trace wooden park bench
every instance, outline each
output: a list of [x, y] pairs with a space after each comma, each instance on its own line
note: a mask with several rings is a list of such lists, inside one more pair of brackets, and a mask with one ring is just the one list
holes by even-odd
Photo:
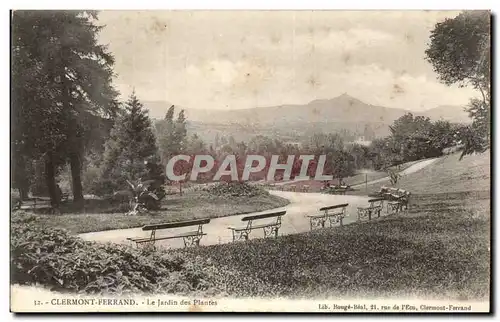
[[[241, 221], [246, 222], [246, 226], [242, 227], [227, 227], [232, 231], [233, 241], [243, 239], [248, 240], [250, 232], [257, 229], [263, 229], [264, 235], [265, 238], [273, 235], [278, 238], [278, 232], [281, 225], [281, 217], [285, 215], [287, 211], [281, 211], [279, 212], [267, 213], [258, 215], [246, 216], [241, 219]], [[254, 222], [258, 220], [267, 219], [272, 218], [275, 220], [272, 222], [264, 223], [255, 225]]]
[[407, 212], [409, 208], [409, 201], [411, 193], [403, 189], [389, 188], [385, 195], [386, 200], [388, 200], [387, 205], [387, 214], [397, 213], [403, 211]]
[[35, 211], [44, 209], [45, 210], [52, 210], [52, 206], [50, 198], [33, 197], [23, 200], [19, 200], [13, 209], [16, 210], [30, 210]]
[[308, 185], [303, 185], [301, 189], [302, 192], [309, 192], [309, 190], [310, 186]]
[[325, 190], [326, 193], [338, 195], [345, 195], [347, 191], [351, 190], [349, 186], [331, 186]]
[[308, 215], [310, 222], [310, 229], [312, 230], [315, 228], [324, 228], [327, 220], [330, 222], [330, 227], [331, 227], [338, 223], [342, 226], [343, 224], [343, 219], [346, 215], [346, 207], [350, 204], [342, 204], [320, 208], [319, 211], [323, 213], [312, 215]]
[[61, 196], [61, 202], [67, 202], [69, 198], [69, 193], [62, 193]]
[[374, 198], [376, 199], [372, 199], [368, 200], [370, 206], [366, 207], [359, 207], [357, 208], [358, 216], [358, 221], [361, 221], [362, 218], [364, 218], [368, 217], [368, 220], [371, 220], [374, 214], [377, 214], [377, 217], [380, 217], [383, 206], [383, 202], [385, 201], [385, 198]]
[[[179, 222], [148, 225], [143, 226], [142, 229], [144, 231], [151, 231], [151, 235], [148, 237], [133, 237], [126, 239], [136, 243], [137, 247], [141, 244], [154, 245], [156, 241], [162, 240], [182, 238], [184, 243], [185, 247], [195, 246], [199, 246], [200, 241], [203, 236], [207, 234], [203, 232], [203, 225], [210, 223], [210, 219], [201, 219], [203, 220], [198, 220]], [[190, 227], [192, 226], [197, 226], [196, 230], [181, 233], [174, 235], [156, 235], [156, 231], [163, 231], [169, 229], [179, 228], [184, 227]]]
[[290, 185], [289, 187], [289, 191], [297, 192], [296, 191], [296, 185]]

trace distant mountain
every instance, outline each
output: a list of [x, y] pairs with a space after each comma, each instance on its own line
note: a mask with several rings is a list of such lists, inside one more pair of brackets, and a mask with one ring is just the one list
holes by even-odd
[[[241, 125], [257, 126], [279, 124], [313, 123], [320, 122], [356, 122], [385, 123], [389, 124], [395, 119], [408, 112], [402, 109], [388, 108], [379, 106], [369, 105], [351, 96], [345, 94], [338, 97], [327, 100], [316, 100], [304, 105], [285, 105], [236, 110], [215, 110], [185, 109], [188, 119], [195, 122], [226, 124], [232, 124], [237, 123]], [[148, 101], [143, 103], [150, 111], [150, 116], [154, 118], [162, 118], [168, 109], [172, 104], [166, 102], [152, 101]]]
[[444, 120], [449, 121], [455, 123], [469, 123], [472, 121], [467, 112], [465, 111], [463, 106], [443, 105], [426, 111], [420, 114], [428, 117], [433, 120]]
[[[403, 109], [378, 106], [367, 104], [347, 94], [331, 99], [316, 100], [304, 105], [285, 105], [235, 110], [207, 110], [184, 108], [188, 119], [194, 122], [224, 124], [238, 124], [242, 126], [256, 127], [278, 125], [287, 125], [301, 123], [323, 123], [327, 122], [340, 123], [362, 123], [389, 124], [409, 111]], [[413, 114], [427, 116], [434, 120], [444, 119], [454, 122], [470, 122], [467, 114], [460, 106], [440, 106], [429, 110]], [[172, 104], [168, 102], [154, 101], [147, 101], [143, 104], [149, 109], [151, 118], [163, 118], [168, 109]], [[177, 111], [184, 107], [176, 107]]]
[[[368, 139], [389, 135], [389, 127], [396, 119], [409, 112], [408, 110], [378, 106], [368, 104], [346, 94], [331, 99], [315, 100], [303, 105], [285, 105], [236, 110], [206, 110], [186, 108], [176, 106], [176, 116], [180, 109], [185, 110], [188, 122], [188, 131], [196, 133], [209, 142], [217, 135], [231, 135], [237, 140], [242, 140], [260, 134], [295, 140], [313, 133], [322, 132], [337, 132], [346, 131], [355, 136], [364, 136]], [[466, 123], [471, 121], [461, 107], [455, 106], [440, 106], [430, 110], [414, 113], [414, 115], [423, 115], [435, 120], [441, 119], [459, 123]], [[144, 106], [148, 108], [150, 117], [160, 119], [164, 117], [171, 103], [158, 101], [144, 101]]]
[[143, 101], [143, 105], [149, 110], [149, 116], [154, 119], [163, 119], [168, 110], [173, 104], [170, 103], [165, 101]]

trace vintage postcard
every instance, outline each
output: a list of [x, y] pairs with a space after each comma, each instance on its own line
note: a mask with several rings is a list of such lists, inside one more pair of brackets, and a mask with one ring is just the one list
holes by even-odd
[[67, 11], [15, 10], [11, 12], [11, 218], [10, 252], [11, 312], [307, 312], [330, 313], [434, 312], [457, 313], [490, 312], [491, 285], [490, 60], [490, 11], [166, 11]]

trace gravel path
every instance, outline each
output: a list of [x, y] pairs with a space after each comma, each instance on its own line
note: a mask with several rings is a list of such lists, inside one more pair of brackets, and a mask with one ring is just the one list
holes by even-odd
[[[356, 207], [361, 206], [366, 206], [369, 198], [364, 196], [346, 196], [315, 193], [286, 192], [282, 191], [269, 191], [273, 194], [290, 200], [290, 204], [284, 207], [274, 209], [273, 211], [286, 210], [287, 214], [282, 219], [282, 225], [279, 232], [280, 235], [294, 234], [309, 231], [309, 221], [306, 215], [318, 213], [318, 208], [344, 203], [349, 203], [347, 210], [347, 215], [343, 222], [347, 224], [357, 220]], [[201, 245], [208, 245], [225, 243], [233, 241], [231, 231], [226, 227], [231, 226], [242, 226], [241, 218], [251, 214], [245, 214], [213, 219], [208, 225], [204, 225], [204, 230], [207, 234], [201, 241]], [[79, 237], [88, 240], [103, 242], [110, 242], [124, 244], [131, 243], [125, 239], [128, 237], [149, 237], [148, 233], [143, 231], [139, 228], [132, 228], [80, 234]], [[176, 239], [157, 242], [159, 246], [166, 246], [172, 248], [183, 247], [182, 239]], [[191, 231], [193, 227], [182, 228], [166, 231], [166, 234], [173, 234], [184, 231]], [[263, 237], [263, 230], [255, 230], [250, 235], [250, 239]], [[265, 213], [263, 212], [257, 212], [252, 214]]]
[[[282, 219], [282, 224], [279, 234], [284, 235], [299, 233], [309, 231], [309, 221], [306, 215], [318, 213], [318, 208], [344, 203], [349, 203], [347, 210], [347, 215], [344, 220], [344, 224], [349, 224], [357, 220], [356, 208], [360, 206], [366, 206], [369, 198], [364, 196], [335, 195], [316, 193], [304, 193], [298, 192], [276, 191], [273, 190], [269, 193], [288, 199], [291, 203], [284, 207], [274, 209], [273, 211], [287, 210], [287, 214]], [[201, 245], [209, 245], [226, 243], [232, 241], [232, 236], [231, 231], [226, 227], [233, 226], [242, 226], [241, 218], [245, 216], [257, 214], [265, 212], [258, 212], [250, 214], [230, 216], [221, 218], [212, 219], [210, 224], [204, 226], [204, 231], [208, 234], [201, 240]], [[88, 233], [80, 234], [79, 237], [87, 240], [125, 244], [132, 244], [125, 239], [128, 237], [149, 237], [148, 233], [143, 231], [139, 228], [131, 228]], [[438, 160], [437, 158], [429, 159], [417, 163], [400, 172], [401, 175], [407, 175], [418, 171]], [[178, 248], [183, 247], [182, 239], [175, 239], [157, 242], [157, 246], [163, 246], [171, 248]], [[262, 230], [251, 232], [250, 239], [263, 237]], [[188, 227], [186, 229], [180, 228], [166, 233], [173, 234], [193, 230]], [[379, 179], [368, 182], [368, 184], [373, 184], [388, 181], [389, 177]], [[365, 186], [364, 183], [353, 187]]]
[[[399, 172], [400, 175], [403, 176], [414, 173], [424, 168], [438, 160], [440, 158], [435, 158], [431, 159], [427, 159], [414, 164], [410, 166], [404, 170]], [[369, 185], [388, 181], [391, 180], [389, 176], [370, 181], [361, 184], [353, 185], [352, 188], [358, 188], [366, 186], [364, 185]]]

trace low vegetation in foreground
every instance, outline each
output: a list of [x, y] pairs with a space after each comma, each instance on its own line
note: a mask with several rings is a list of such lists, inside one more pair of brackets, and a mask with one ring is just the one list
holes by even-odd
[[[290, 202], [286, 199], [273, 195], [261, 188], [253, 187], [245, 194], [236, 196], [231, 193], [234, 189], [229, 189], [227, 193], [214, 194], [206, 191], [189, 191], [181, 195], [168, 195], [164, 200], [161, 210], [137, 215], [128, 215], [124, 212], [108, 212], [96, 209], [86, 213], [72, 213], [59, 215], [37, 214], [37, 219], [40, 225], [57, 228], [62, 228], [74, 233], [81, 233], [138, 227], [148, 224], [191, 220], [209, 218], [215, 218], [266, 210], [285, 206]], [[220, 188], [216, 191], [224, 190]]]
[[157, 293], [194, 294], [198, 293], [211, 294], [214, 283], [208, 280], [209, 275], [205, 271], [205, 265], [199, 260], [191, 259], [187, 260], [181, 256], [161, 252], [141, 251], [127, 246], [108, 244], [99, 244], [85, 241], [70, 235], [62, 229], [42, 228], [38, 225], [36, 217], [19, 215], [13, 218], [11, 241], [11, 283], [25, 285], [40, 285], [53, 291], [66, 292], [74, 292], [90, 294], [121, 294], [129, 292], [135, 295], [143, 293]]
[[215, 296], [245, 297], [249, 296], [303, 298], [338, 296], [349, 297], [411, 296], [462, 300], [485, 299], [489, 296], [490, 252], [489, 191], [471, 194], [465, 193], [419, 196], [414, 207], [408, 215], [394, 216], [371, 222], [281, 237], [277, 239], [262, 239], [196, 248], [170, 251], [162, 250], [152, 253], [138, 251], [127, 246], [97, 244], [80, 240], [57, 229], [39, 227], [36, 221], [12, 223], [11, 261], [14, 283], [39, 284], [58, 290], [66, 290], [90, 293], [121, 293], [129, 291], [155, 293], [197, 294]]

